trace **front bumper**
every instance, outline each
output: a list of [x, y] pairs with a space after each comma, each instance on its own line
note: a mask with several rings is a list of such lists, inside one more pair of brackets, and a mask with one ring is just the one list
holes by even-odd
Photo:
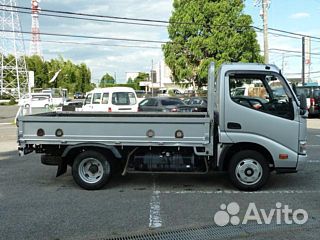
[[299, 171], [303, 170], [305, 168], [307, 161], [308, 158], [307, 155], [298, 155], [297, 164], [296, 170]]

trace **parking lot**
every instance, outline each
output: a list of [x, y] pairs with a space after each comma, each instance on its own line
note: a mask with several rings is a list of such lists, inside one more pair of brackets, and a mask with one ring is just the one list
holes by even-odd
[[[2, 239], [97, 239], [108, 238], [132, 234], [153, 234], [168, 231], [175, 232], [179, 230], [180, 235], [189, 234], [190, 239], [197, 239], [195, 234], [213, 233], [208, 239], [242, 238], [257, 239], [317, 239], [320, 234], [320, 174], [320, 119], [308, 119], [308, 153], [309, 159], [305, 170], [296, 174], [272, 175], [270, 180], [266, 187], [260, 191], [251, 193], [238, 191], [229, 184], [227, 175], [223, 173], [212, 173], [208, 175], [128, 175], [124, 177], [115, 176], [106, 188], [99, 191], [87, 191], [80, 188], [73, 182], [70, 170], [63, 177], [55, 178], [56, 167], [52, 167], [41, 165], [39, 155], [32, 154], [22, 157], [18, 156], [16, 140], [16, 127], [12, 124], [13, 108], [5, 109], [0, 106], [1, 119], [0, 129], [0, 230]], [[221, 204], [227, 204], [235, 201], [240, 207], [239, 216], [241, 220], [244, 216], [248, 205], [252, 201], [260, 209], [270, 210], [277, 208], [277, 203], [288, 206], [292, 209], [304, 209], [308, 214], [308, 222], [302, 225], [288, 225], [283, 221], [279, 224], [252, 224], [248, 226], [234, 226], [220, 227], [214, 224], [215, 213], [219, 211]]]

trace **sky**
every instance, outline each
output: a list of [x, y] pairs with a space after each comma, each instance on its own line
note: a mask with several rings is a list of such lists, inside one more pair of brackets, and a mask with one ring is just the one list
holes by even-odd
[[[61, 56], [76, 63], [86, 63], [92, 71], [92, 81], [97, 83], [106, 72], [116, 76], [118, 83], [125, 82], [125, 72], [150, 72], [152, 62], [157, 63], [163, 59], [161, 48], [161, 43], [149, 43], [118, 41], [47, 36], [41, 35], [41, 46], [44, 59], [48, 60]], [[41, 0], [40, 7], [44, 10], [53, 10], [133, 18], [155, 19], [167, 21], [170, 17], [172, 10], [172, 0], [96, 0], [92, 1], [84, 0], [66, 0], [62, 1], [52, 0]], [[140, 26], [116, 23], [97, 22], [81, 20], [50, 17], [41, 15], [39, 20], [41, 33], [53, 33], [118, 38], [125, 38], [164, 41], [169, 41], [166, 27]], [[269, 9], [269, 27], [313, 36], [320, 37], [320, 26], [319, 22], [320, 10], [320, 0], [272, 0]], [[270, 63], [276, 64], [289, 76], [298, 75], [301, 71], [301, 54], [287, 51], [301, 51], [301, 39], [289, 38], [269, 33]], [[305, 68], [311, 72], [310, 81], [320, 76], [320, 40], [311, 40], [311, 64]], [[246, 0], [244, 13], [252, 16], [254, 26], [261, 27], [263, 26], [260, 14], [261, 7], [253, 0]], [[21, 27], [23, 31], [31, 31], [31, 15], [20, 13]], [[18, 6], [30, 7], [30, 0], [16, 0]], [[257, 38], [263, 51], [263, 33], [257, 33]], [[47, 41], [71, 41], [83, 44], [71, 44], [52, 42]], [[108, 46], [89, 45], [84, 43], [103, 44]], [[26, 50], [28, 53], [30, 43], [26, 41]], [[30, 39], [30, 35], [25, 34], [24, 39]]]

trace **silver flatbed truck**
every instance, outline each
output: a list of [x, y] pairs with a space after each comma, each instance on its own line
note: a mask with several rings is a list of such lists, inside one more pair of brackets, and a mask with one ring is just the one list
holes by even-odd
[[33, 152], [40, 153], [42, 164], [58, 166], [57, 177], [66, 172], [68, 165], [72, 167], [72, 174], [76, 183], [83, 188], [91, 190], [102, 188], [117, 170], [124, 174], [129, 173], [174, 173], [205, 174], [211, 171], [227, 171], [233, 185], [241, 190], [252, 191], [259, 189], [266, 184], [271, 171], [282, 173], [296, 172], [302, 168], [306, 160], [306, 102], [303, 96], [298, 100], [293, 90], [278, 68], [273, 65], [236, 63], [232, 64], [223, 64], [216, 73], [212, 62], [208, 74], [208, 109], [206, 113], [143, 113], [65, 112], [53, 112], [17, 117], [19, 153], [23, 155]]

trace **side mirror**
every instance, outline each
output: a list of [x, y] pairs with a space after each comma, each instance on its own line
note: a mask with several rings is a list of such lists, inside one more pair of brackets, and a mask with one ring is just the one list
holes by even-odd
[[307, 103], [306, 96], [303, 94], [301, 94], [299, 98], [300, 102], [300, 113], [301, 115], [305, 115], [307, 111]]

